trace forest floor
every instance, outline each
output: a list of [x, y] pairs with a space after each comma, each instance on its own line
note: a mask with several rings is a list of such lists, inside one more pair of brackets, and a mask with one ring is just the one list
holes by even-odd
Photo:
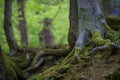
[[[63, 69], [59, 69], [62, 71], [57, 70], [58, 72], [57, 74], [51, 72], [55, 70], [49, 71], [52, 66], [53, 68], [65, 58], [63, 57], [59, 57], [59, 58], [54, 57], [54, 59], [49, 58], [45, 60], [45, 61], [35, 72], [35, 74], [37, 70], [37, 74], [38, 75], [31, 74], [34, 75], [32, 78], [29, 79], [32, 80], [120, 80], [120, 51], [116, 50], [117, 51], [113, 51], [113, 53], [108, 57], [104, 59], [100, 58], [96, 58], [104, 55], [102, 54], [97, 54], [95, 60], [94, 58], [94, 63], [91, 61], [82, 61], [78, 63], [74, 63], [73, 61], [73, 63], [69, 65], [70, 64], [66, 65], [67, 66]], [[45, 77], [47, 77], [49, 78], [41, 79], [41, 76], [45, 76], [44, 75], [49, 75]], [[50, 72], [50, 74], [48, 73]]]
[[[120, 80], [120, 54], [116, 54], [111, 56], [107, 59], [105, 60], [101, 60], [95, 61], [97, 62], [93, 65], [88, 66], [84, 66], [81, 68], [79, 68], [83, 65], [79, 64], [78, 63], [78, 67], [72, 72], [70, 73], [72, 74], [71, 77], [75, 76], [73, 77], [76, 77], [72, 79], [73, 80]], [[71, 80], [71, 79], [63, 79], [66, 80]]]

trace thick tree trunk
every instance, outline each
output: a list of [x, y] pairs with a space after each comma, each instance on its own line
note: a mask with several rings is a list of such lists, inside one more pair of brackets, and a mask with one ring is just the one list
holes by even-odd
[[6, 75], [5, 71], [6, 73], [5, 68], [4, 59], [2, 53], [1, 44], [0, 46], [0, 80], [6, 80], [6, 78], [5, 73]]
[[18, 48], [18, 46], [14, 36], [12, 25], [12, 19], [11, 21], [12, 17], [12, 0], [5, 0], [5, 4], [4, 17], [4, 29], [7, 41], [9, 47], [11, 52], [11, 55], [14, 55], [12, 54], [17, 52], [16, 51]]
[[[69, 38], [69, 42], [71, 46], [71, 43], [75, 44], [75, 48], [80, 49], [81, 49], [82, 45], [87, 44], [91, 41], [92, 36], [91, 36], [94, 32], [95, 31], [97, 30], [98, 31], [102, 34], [104, 35], [104, 33], [105, 29], [103, 24], [105, 21], [104, 17], [102, 16], [102, 12], [101, 12], [98, 0], [76, 0], [78, 1], [74, 0], [71, 0], [70, 5], [71, 6], [70, 11], [70, 23]], [[76, 40], [77, 36], [79, 38]], [[79, 37], [78, 35], [79, 32]], [[75, 43], [76, 42], [76, 45]], [[73, 45], [72, 46], [73, 48]]]
[[24, 0], [16, 0], [18, 1], [19, 9], [18, 8], [19, 16], [18, 14], [19, 20], [19, 24], [21, 36], [21, 40], [22, 46], [28, 46], [29, 44], [28, 31], [28, 26], [27, 25], [25, 13], [24, 6], [25, 3]]

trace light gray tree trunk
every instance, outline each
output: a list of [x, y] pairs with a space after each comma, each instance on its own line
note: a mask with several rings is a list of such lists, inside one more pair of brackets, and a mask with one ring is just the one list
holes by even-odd
[[12, 0], [5, 0], [5, 4], [4, 17], [4, 29], [7, 41], [8, 45], [10, 49], [11, 53], [10, 52], [11, 55], [16, 54], [18, 48], [19, 48], [15, 39], [12, 26], [12, 19], [11, 21], [12, 17]]
[[[77, 49], [81, 49], [83, 45], [89, 43], [91, 39], [91, 34], [92, 36], [93, 32], [97, 30], [98, 31], [103, 35], [104, 35], [105, 29], [103, 25], [103, 24], [105, 21], [104, 16], [103, 18], [102, 14], [99, 4], [98, 0], [69, 0], [74, 3], [70, 3], [71, 8], [70, 9], [70, 13], [71, 17], [70, 18], [70, 23], [71, 21], [70, 25], [69, 38], [70, 45], [73, 41], [75, 44], [75, 48]], [[76, 37], [76, 41], [75, 39], [73, 40], [70, 39], [70, 37]], [[71, 14], [74, 14], [74, 18], [72, 15]], [[75, 3], [74, 4], [74, 5], [71, 4]], [[78, 16], [78, 20], [77, 18]]]
[[19, 7], [18, 11], [19, 13], [18, 12], [19, 16], [18, 14], [19, 20], [19, 25], [20, 29], [21, 39], [22, 46], [28, 46], [29, 44], [28, 30], [28, 26], [27, 25], [25, 12], [24, 8], [25, 0], [17, 0]]

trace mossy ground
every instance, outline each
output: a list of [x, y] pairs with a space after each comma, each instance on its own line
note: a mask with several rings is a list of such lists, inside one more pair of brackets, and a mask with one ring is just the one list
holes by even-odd
[[[57, 56], [51, 59], [47, 58], [46, 59], [44, 63], [37, 69], [33, 72], [30, 72], [28, 73], [32, 75], [28, 75], [31, 77], [27, 80], [91, 80], [120, 80], [119, 75], [120, 77], [120, 51], [118, 50], [112, 51], [112, 54], [111, 51], [104, 51], [99, 54], [99, 52], [95, 55], [94, 59], [95, 63], [93, 66], [92, 61], [90, 58], [86, 53], [88, 52], [89, 47], [82, 47], [84, 48], [80, 51], [73, 49], [70, 54], [66, 57], [64, 56], [60, 56], [62, 57]], [[6, 68], [7, 74], [7, 80], [20, 80], [19, 77], [22, 77], [26, 75], [24, 74], [29, 72], [24, 72], [23, 73], [23, 68], [29, 64], [29, 60], [26, 57], [26, 55], [22, 55], [13, 57], [11, 57], [4, 55]], [[114, 43], [118, 43], [119, 41], [118, 37], [116, 42], [116, 40], [103, 39], [99, 32], [95, 31], [93, 34], [92, 39], [92, 43], [97, 44], [96, 46], [104, 45], [108, 45], [112, 42]], [[79, 61], [77, 58], [76, 60], [76, 55], [80, 55], [81, 52], [83, 56], [82, 57], [86, 59], [81, 59], [81, 56], [79, 56]], [[107, 53], [111, 53], [110, 55], [104, 58], [105, 54], [109, 54]], [[38, 52], [42, 50], [40, 49], [36, 50], [38, 51]], [[110, 36], [113, 38], [114, 36], [115, 35]], [[107, 26], [109, 25], [104, 24]], [[30, 50], [29, 54], [31, 52]], [[34, 51], [34, 52], [38, 53], [35, 51]], [[63, 48], [64, 49], [67, 47]], [[36, 49], [31, 49], [34, 50]], [[108, 30], [110, 30], [109, 28]], [[113, 30], [112, 32], [114, 32]], [[26, 53], [28, 53], [27, 51]], [[28, 76], [27, 77], [28, 79]]]
[[[91, 80], [89, 79], [94, 80], [119, 80], [120, 78], [119, 79], [120, 74], [119, 75], [120, 71], [117, 69], [120, 69], [120, 54], [118, 50], [118, 53], [112, 53], [115, 55], [112, 55], [107, 59], [104, 60], [96, 59], [96, 64], [94, 65], [91, 64], [91, 61], [84, 61], [80, 60], [82, 61], [78, 63], [74, 63], [63, 65], [62, 66], [59, 64], [49, 68], [46, 70], [40, 73], [33, 76], [32, 78], [28, 79], [29, 80]], [[116, 75], [114, 74], [115, 72], [116, 74]], [[113, 77], [114, 76], [115, 76], [117, 77]], [[115, 78], [119, 78], [117, 79]]]

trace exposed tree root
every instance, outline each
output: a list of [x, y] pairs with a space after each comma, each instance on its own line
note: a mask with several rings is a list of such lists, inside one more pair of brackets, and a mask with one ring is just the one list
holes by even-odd
[[[51, 79], [54, 78], [52, 79], [56, 78], [59, 79], [57, 78], [62, 78], [62, 76], [65, 76], [64, 72], [65, 74], [68, 70], [69, 71], [70, 68], [78, 64], [74, 64], [70, 62], [77, 57], [75, 55], [76, 51], [73, 47], [73, 49], [65, 59], [60, 63], [56, 65], [51, 67], [43, 72], [39, 74], [39, 77], [41, 77], [41, 80], [47, 79]], [[120, 46], [116, 44], [110, 44], [110, 46], [105, 45], [105, 46], [96, 47], [91, 50], [88, 52], [88, 56], [94, 55], [99, 52], [102, 51], [109, 51], [113, 49], [120, 49]], [[79, 64], [86, 64], [83, 66], [87, 65], [91, 65], [91, 61], [87, 61], [87, 62], [84, 60], [88, 59], [80, 56], [80, 61], [81, 61], [83, 62]], [[35, 78], [33, 77], [34, 78], [30, 80], [32, 80]]]
[[64, 56], [68, 55], [71, 50], [70, 48], [66, 49], [46, 49], [42, 50], [38, 53], [37, 54], [33, 60], [31, 64], [31, 66], [24, 70], [27, 71], [31, 71], [36, 69], [42, 64], [45, 59], [45, 57], [50, 56], [56, 56], [57, 57]]
[[[49, 79], [53, 78], [57, 78], [55, 77], [59, 78], [63, 76], [64, 76], [64, 71], [68, 70], [72, 67], [70, 66], [76, 65], [71, 62], [74, 61], [76, 57], [78, 56], [77, 60], [78, 62], [82, 62], [82, 63], [87, 61], [87, 63], [91, 63], [90, 64], [94, 62], [91, 62], [91, 57], [93, 57], [90, 55], [94, 55], [92, 56], [97, 55], [95, 54], [102, 51], [110, 51], [114, 49], [116, 49], [120, 50], [120, 46], [118, 44], [110, 43], [112, 44], [108, 44], [98, 47], [96, 47], [90, 50], [86, 50], [89, 51], [86, 53], [88, 53], [87, 57], [85, 57], [81, 56], [81, 53], [85, 53], [87, 51], [79, 50], [76, 49], [74, 47], [71, 52], [71, 49], [63, 50], [64, 49], [59, 49], [54, 51], [54, 49], [47, 49], [43, 50], [38, 53], [39, 55], [34, 58], [33, 60], [34, 60], [29, 68], [26, 69], [26, 71], [30, 71], [36, 69], [40, 66], [42, 62], [45, 58], [43, 57], [50, 56], [66, 56], [66, 58], [60, 63], [54, 66], [53, 66], [50, 68], [41, 73], [39, 76], [41, 76], [41, 79], [45, 79], [49, 78]], [[61, 75], [61, 71], [63, 72]], [[77, 53], [77, 56], [76, 55]]]
[[106, 51], [112, 49], [120, 49], [120, 46], [116, 44], [112, 44], [114, 43], [110, 44], [110, 46], [105, 46], [107, 45], [104, 46], [96, 47], [91, 50], [90, 50], [88, 54], [91, 55], [95, 55], [97, 52], [102, 51]]

